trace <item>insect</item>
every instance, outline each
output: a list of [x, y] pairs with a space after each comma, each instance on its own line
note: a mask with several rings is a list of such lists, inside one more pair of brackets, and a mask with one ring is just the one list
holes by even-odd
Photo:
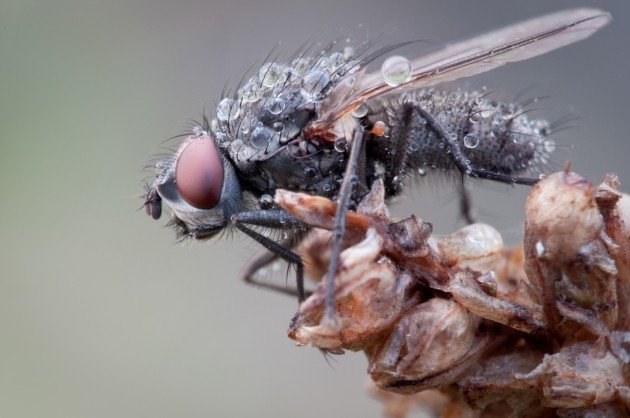
[[[448, 92], [434, 88], [439, 84], [484, 72], [508, 63], [527, 59], [588, 37], [612, 20], [608, 13], [595, 9], [574, 9], [547, 15], [490, 32], [411, 60], [398, 56], [388, 57], [380, 71], [368, 72], [367, 67], [375, 58], [388, 54], [400, 44], [387, 47], [375, 53], [354, 57], [351, 51], [325, 51], [314, 56], [302, 51], [286, 63], [268, 62], [230, 97], [223, 97], [216, 110], [216, 119], [207, 119], [186, 136], [174, 155], [158, 163], [154, 182], [147, 189], [144, 207], [153, 218], [159, 219], [164, 203], [172, 213], [172, 223], [182, 236], [198, 239], [211, 238], [227, 228], [235, 228], [262, 244], [269, 252], [252, 262], [245, 272], [246, 281], [255, 283], [254, 272], [279, 258], [296, 267], [296, 289], [289, 289], [266, 283], [260, 285], [296, 295], [301, 303], [305, 298], [302, 260], [293, 250], [309, 228], [274, 203], [273, 196], [276, 189], [298, 190], [335, 199], [338, 203], [332, 239], [332, 258], [328, 267], [326, 320], [334, 320], [333, 297], [334, 280], [345, 226], [346, 209], [353, 209], [378, 178], [384, 181], [387, 198], [399, 194], [403, 188], [403, 179], [413, 173], [422, 176], [432, 168], [456, 173], [462, 184], [465, 178], [485, 179], [512, 184], [532, 185], [539, 179], [520, 175], [534, 172], [545, 163], [555, 145], [549, 138], [550, 124], [543, 120], [530, 120], [516, 104], [489, 102], [483, 92]], [[277, 241], [258, 231], [260, 227], [284, 231], [284, 239]], [[462, 207], [468, 207], [465, 192]], [[468, 211], [463, 212], [472, 221]]]

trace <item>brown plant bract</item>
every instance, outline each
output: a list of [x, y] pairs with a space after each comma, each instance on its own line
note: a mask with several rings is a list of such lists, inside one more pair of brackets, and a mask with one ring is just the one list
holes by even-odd
[[597, 188], [578, 175], [567, 170], [554, 174], [534, 187], [527, 201], [524, 246], [506, 249], [498, 232], [486, 224], [473, 224], [443, 238], [431, 237], [432, 226], [413, 216], [400, 221], [389, 220], [382, 184], [378, 181], [355, 212], [348, 212], [343, 248], [334, 287], [336, 319], [328, 322], [323, 316], [326, 290], [323, 276], [330, 257], [330, 234], [337, 205], [326, 198], [278, 190], [275, 201], [289, 212], [316, 228], [309, 239], [298, 250], [307, 264], [307, 273], [321, 284], [299, 308], [288, 334], [296, 343], [342, 354], [344, 350], [363, 351], [369, 360], [368, 372], [375, 385], [374, 394], [383, 400], [388, 417], [403, 418], [412, 407], [421, 406], [442, 417], [629, 416], [630, 401], [630, 197], [617, 191], [618, 180], [609, 174]]

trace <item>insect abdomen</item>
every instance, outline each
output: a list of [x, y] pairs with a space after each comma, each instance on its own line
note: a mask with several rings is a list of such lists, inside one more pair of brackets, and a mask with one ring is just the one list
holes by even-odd
[[406, 170], [450, 169], [456, 167], [449, 151], [447, 142], [438, 135], [417, 112], [412, 110], [414, 104], [432, 115], [458, 145], [473, 168], [506, 174], [514, 174], [526, 172], [536, 172], [547, 163], [550, 153], [555, 149], [555, 143], [548, 139], [549, 123], [544, 120], [530, 120], [520, 105], [512, 103], [500, 103], [487, 98], [480, 92], [420, 90], [400, 97], [373, 104], [367, 123], [374, 123], [381, 120], [389, 127], [389, 135], [373, 140], [375, 153], [383, 162], [387, 170], [393, 170], [388, 176], [402, 178]]

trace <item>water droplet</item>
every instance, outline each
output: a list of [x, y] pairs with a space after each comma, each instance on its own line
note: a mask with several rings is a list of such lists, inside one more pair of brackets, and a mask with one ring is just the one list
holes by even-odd
[[476, 134], [469, 133], [465, 135], [463, 140], [464, 146], [468, 148], [473, 149], [477, 147], [479, 143], [479, 138]]
[[202, 127], [198, 126], [194, 126], [192, 130], [192, 135], [196, 137], [202, 136], [207, 134], [205, 130]]
[[232, 152], [236, 154], [239, 153], [239, 152], [243, 146], [243, 144], [242, 140], [238, 139], [236, 139], [230, 143], [230, 148]]
[[273, 127], [274, 131], [279, 132], [283, 131], [284, 129], [284, 124], [281, 122], [275, 122], [273, 125]]
[[284, 66], [276, 63], [267, 63], [262, 66], [259, 72], [259, 77], [263, 85], [267, 87], [272, 87], [279, 83], [283, 75]]
[[548, 153], [552, 153], [554, 152], [556, 148], [556, 144], [555, 141], [551, 140], [546, 140], [543, 145], [546, 152]]
[[482, 95], [477, 95], [479, 96], [475, 97], [475, 103], [477, 106], [481, 106], [483, 105], [485, 101], [485, 97]]
[[259, 100], [261, 96], [261, 91], [260, 86], [256, 83], [250, 80], [246, 85], [242, 87], [239, 93], [240, 97], [245, 102], [251, 103]]
[[315, 168], [311, 167], [307, 167], [305, 170], [305, 175], [306, 173], [307, 177], [313, 178], [317, 176], [317, 171]]
[[338, 138], [334, 143], [334, 147], [337, 152], [342, 153], [346, 151], [346, 146], [347, 142], [345, 138], [341, 137], [343, 138]]
[[475, 124], [480, 122], [481, 118], [480, 114], [478, 113], [473, 113], [469, 118], [469, 122]]
[[266, 127], [262, 125], [258, 125], [252, 132], [250, 139], [250, 142], [252, 146], [259, 149], [263, 149], [267, 147], [267, 146], [271, 140], [272, 135], [270, 131]]
[[357, 118], [361, 118], [365, 116], [368, 112], [368, 106], [364, 103], [362, 103], [359, 107], [352, 111], [352, 115]]
[[217, 118], [222, 121], [231, 121], [237, 118], [239, 114], [239, 107], [235, 105], [234, 100], [228, 98], [224, 98], [219, 104], [217, 108]]
[[355, 85], [356, 81], [356, 77], [352, 76], [347, 76], [343, 81], [343, 82], [347, 88], [351, 88]]
[[354, 48], [350, 46], [345, 46], [343, 52], [343, 57], [345, 60], [349, 60], [355, 57], [355, 50]]
[[267, 210], [274, 206], [274, 201], [273, 197], [267, 194], [263, 194], [260, 198], [258, 204], [259, 202], [259, 207], [264, 210]]
[[244, 118], [241, 122], [239, 126], [239, 130], [241, 134], [245, 135], [249, 133], [254, 125], [254, 121], [250, 118]]
[[338, 52], [335, 52], [330, 55], [328, 59], [329, 59], [328, 67], [333, 71], [334, 71], [339, 67], [344, 64], [344, 57], [342, 53]]
[[310, 100], [314, 100], [318, 99], [321, 93], [330, 82], [329, 72], [317, 69], [313, 69], [306, 74], [302, 77], [301, 88], [302, 93], [306, 98]]
[[325, 51], [322, 51], [322, 55], [318, 61], [316, 63], [317, 67], [321, 69], [328, 69], [330, 65], [330, 61], [329, 58], [324, 56]]
[[541, 174], [540, 173], [538, 177], [541, 181], [542, 180], [546, 178], [546, 175], [542, 173]]
[[272, 99], [268, 106], [268, 109], [272, 114], [277, 115], [281, 113], [285, 108], [286, 104], [285, 100], [279, 97], [275, 97], [277, 98]]
[[513, 165], [515, 161], [515, 157], [513, 155], [509, 154], [505, 156], [503, 161], [504, 161], [505, 166], [510, 167], [510, 169]]
[[220, 147], [225, 147], [229, 141], [229, 137], [228, 136], [225, 132], [221, 131], [216, 131], [215, 134], [215, 138]]
[[409, 60], [402, 56], [393, 56], [386, 59], [381, 68], [381, 73], [386, 83], [391, 86], [398, 86], [411, 80], [411, 64]]
[[424, 168], [418, 168], [418, 173], [421, 177], [425, 177], [427, 174], [427, 170]]
[[306, 58], [301, 57], [303, 58], [297, 58], [293, 60], [291, 64], [292, 64], [294, 72], [299, 75], [303, 74], [308, 68], [309, 64], [309, 60]]
[[449, 135], [450, 139], [452, 140], [456, 140], [458, 139], [458, 135], [457, 132], [451, 132]]

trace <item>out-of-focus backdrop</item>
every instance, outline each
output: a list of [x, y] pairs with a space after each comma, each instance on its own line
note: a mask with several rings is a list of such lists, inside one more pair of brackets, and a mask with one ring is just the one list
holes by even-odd
[[[556, 137], [560, 152], [557, 163], [571, 157], [574, 169], [597, 182], [606, 171], [615, 171], [630, 191], [630, 81], [630, 3], [626, 1], [430, 1], [408, 0], [329, 1], [281, 0], [183, 1], [1, 0], [0, 11], [0, 416], [13, 418], [236, 417], [380, 417], [380, 405], [366, 394], [366, 362], [361, 354], [351, 353], [335, 358], [330, 367], [317, 350], [295, 347], [284, 333], [297, 305], [292, 299], [247, 286], [238, 280], [240, 268], [259, 249], [240, 237], [214, 243], [178, 244], [171, 232], [138, 211], [143, 166], [164, 139], [181, 132], [204, 108], [213, 109], [227, 79], [235, 84], [246, 69], [281, 40], [278, 50], [290, 53], [311, 37], [327, 42], [342, 28], [355, 34], [355, 39], [384, 36], [394, 39], [427, 38], [439, 42], [452, 41], [544, 13], [577, 6], [598, 6], [613, 13], [613, 24], [584, 42], [459, 83], [471, 87], [489, 86], [500, 98], [513, 99], [519, 91], [552, 97], [540, 103], [540, 115], [578, 114], [584, 118]], [[482, 184], [475, 188], [479, 217], [499, 228], [510, 243], [519, 241], [525, 189]], [[439, 183], [421, 188], [396, 209], [401, 216], [412, 212], [435, 224], [441, 234], [459, 227], [453, 191]]]

